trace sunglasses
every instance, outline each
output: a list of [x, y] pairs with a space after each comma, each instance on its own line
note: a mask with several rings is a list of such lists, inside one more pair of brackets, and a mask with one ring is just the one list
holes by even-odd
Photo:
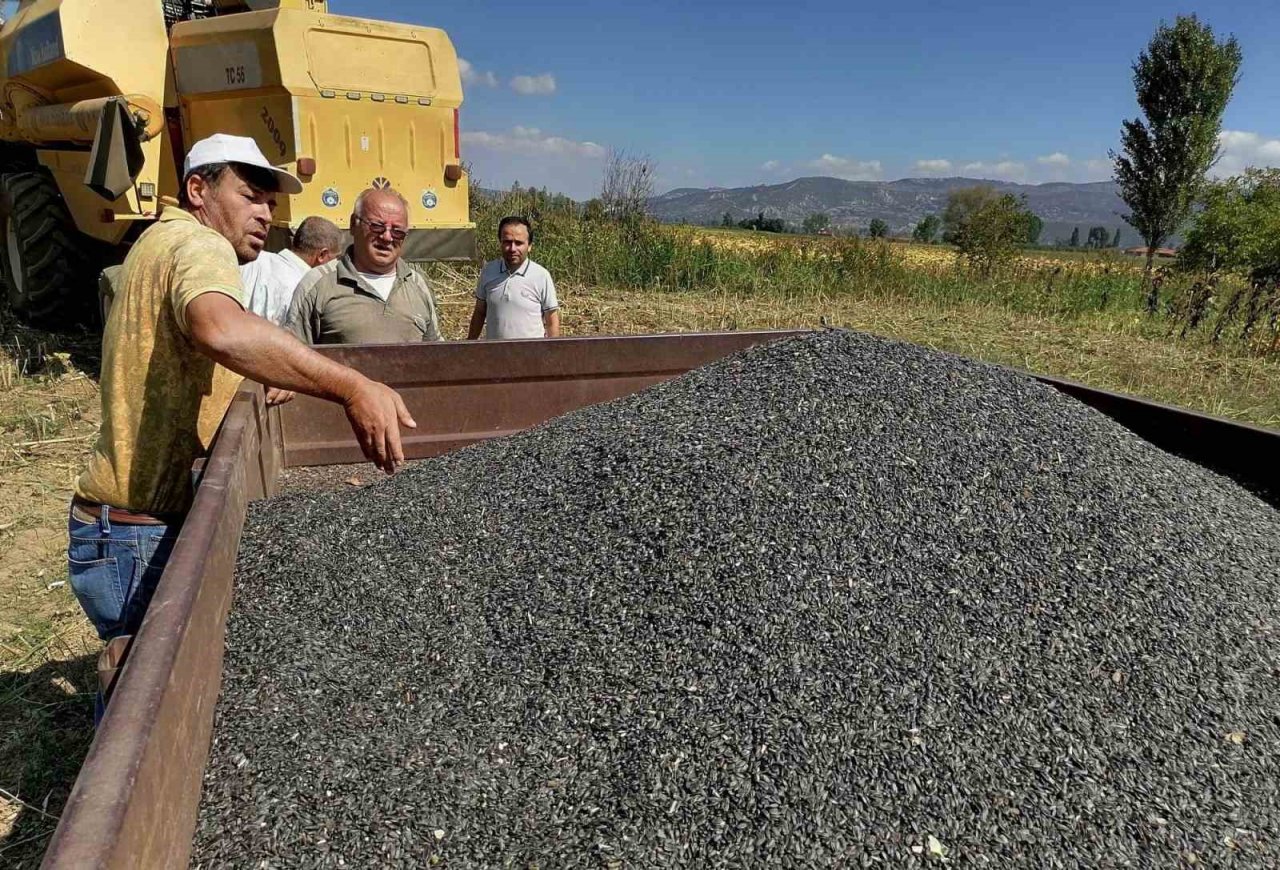
[[374, 236], [380, 236], [389, 230], [394, 240], [398, 242], [404, 241], [407, 236], [407, 230], [397, 227], [390, 227], [384, 223], [375, 221], [371, 221], [357, 216], [352, 216], [355, 221], [364, 225]]

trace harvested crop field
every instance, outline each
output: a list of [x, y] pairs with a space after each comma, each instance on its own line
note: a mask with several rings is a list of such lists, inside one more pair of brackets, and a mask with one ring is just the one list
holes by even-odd
[[197, 866], [445, 866], [909, 865], [945, 859], [990, 866], [1168, 865], [1186, 861], [1272, 867], [1280, 857], [1280, 513], [1222, 477], [1163, 453], [1054, 390], [983, 364], [857, 333], [833, 331], [746, 352], [629, 398], [582, 410], [529, 432], [418, 464], [379, 484], [295, 493], [255, 506], [244, 537], [225, 673], [193, 862]]

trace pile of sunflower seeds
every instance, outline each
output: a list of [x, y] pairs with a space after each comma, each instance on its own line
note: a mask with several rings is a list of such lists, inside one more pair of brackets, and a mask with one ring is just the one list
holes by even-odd
[[1223, 478], [1161, 451], [1055, 390], [998, 368], [862, 334], [832, 331], [747, 351], [632, 397], [573, 413], [535, 430], [418, 464], [378, 485], [290, 495], [254, 506], [242, 546], [225, 673], [193, 860], [196, 866], [579, 867], [668, 866], [913, 866], [947, 862], [988, 866], [1276, 866], [1280, 859], [1280, 512]]

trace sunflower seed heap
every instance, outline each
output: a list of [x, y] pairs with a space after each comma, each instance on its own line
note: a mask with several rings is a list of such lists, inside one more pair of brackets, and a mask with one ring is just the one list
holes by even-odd
[[833, 331], [750, 350], [632, 397], [582, 410], [520, 435], [419, 464], [378, 485], [290, 495], [255, 506], [243, 540], [222, 692], [193, 860], [196, 866], [426, 867], [913, 866], [947, 862], [988, 866], [1275, 866], [1280, 860], [1280, 512], [1223, 478], [1159, 450], [1052, 388], [965, 359], [855, 333]]

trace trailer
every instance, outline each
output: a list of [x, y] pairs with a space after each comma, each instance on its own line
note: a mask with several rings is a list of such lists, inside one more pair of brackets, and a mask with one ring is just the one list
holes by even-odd
[[[111, 700], [41, 866], [48, 868], [185, 867], [188, 863], [221, 680], [225, 626], [232, 600], [238, 548], [249, 502], [276, 494], [286, 468], [358, 462], [363, 458], [340, 408], [305, 396], [279, 408], [267, 408], [260, 385], [246, 383], [235, 397], [209, 456], [198, 466], [196, 497], [144, 622], [135, 638], [115, 640], [104, 653], [99, 669], [115, 676]], [[426, 458], [523, 430], [581, 407], [622, 397], [749, 347], [803, 333], [792, 330], [490, 342], [326, 347], [319, 351], [399, 390], [420, 425], [403, 441], [407, 459]], [[1274, 504], [1280, 504], [1280, 433], [1055, 378], [1030, 375], [1097, 409], [1155, 445], [1235, 478]]]

